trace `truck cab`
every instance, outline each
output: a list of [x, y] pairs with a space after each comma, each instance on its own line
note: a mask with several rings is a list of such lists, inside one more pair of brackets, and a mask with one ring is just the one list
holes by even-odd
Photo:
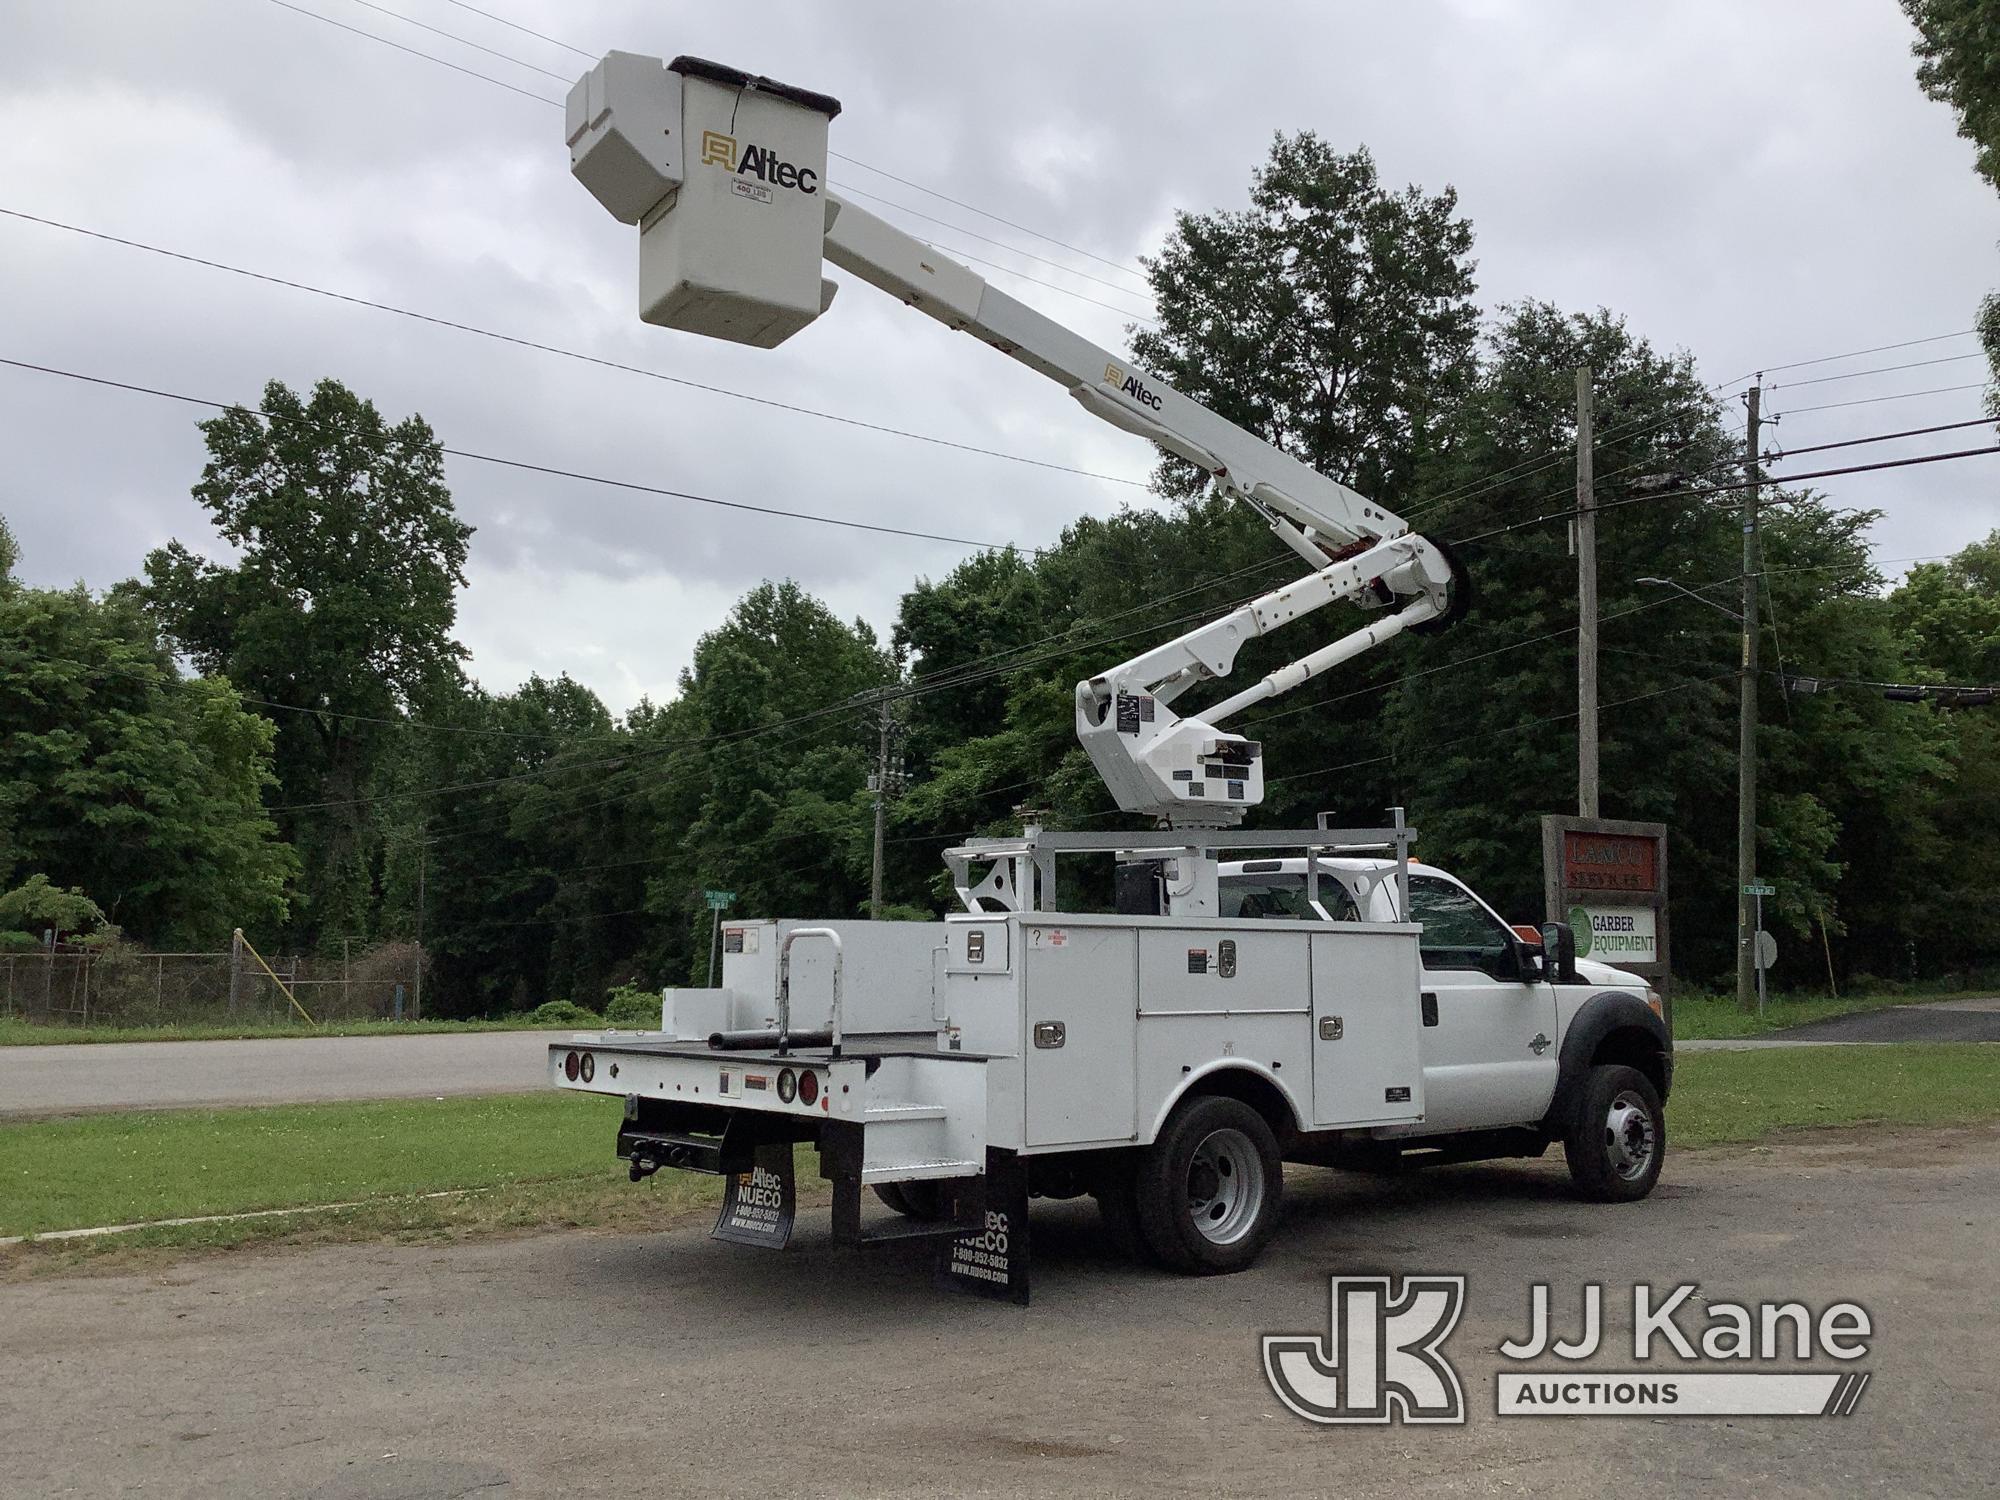
[[1538, 936], [1509, 925], [1465, 883], [1441, 868], [1412, 860], [1408, 867], [1409, 913], [1399, 911], [1395, 861], [1381, 859], [1295, 857], [1223, 863], [1218, 870], [1217, 911], [1222, 918], [1344, 922], [1414, 922], [1423, 928], [1419, 940], [1421, 1026], [1419, 1036], [1426, 1118], [1419, 1124], [1380, 1127], [1374, 1134], [1382, 1140], [1449, 1135], [1544, 1117], [1552, 1105], [1561, 1077], [1563, 1039], [1583, 1007], [1604, 995], [1631, 995], [1661, 1015], [1661, 998], [1638, 976], [1586, 959], [1571, 960], [1574, 978], [1552, 976]]

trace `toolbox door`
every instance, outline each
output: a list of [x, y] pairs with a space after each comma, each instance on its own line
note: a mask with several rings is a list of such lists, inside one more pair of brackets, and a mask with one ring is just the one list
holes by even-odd
[[1025, 1145], [1039, 1147], [1131, 1140], [1134, 1133], [1137, 935], [1133, 928], [1022, 924], [1023, 1056], [1025, 1060]]
[[1365, 928], [1346, 924], [1342, 930], [1311, 935], [1313, 1098], [1315, 1125], [1320, 1128], [1406, 1123], [1423, 1118], [1423, 1079], [1419, 1040], [1420, 1020], [1416, 934], [1414, 928]]

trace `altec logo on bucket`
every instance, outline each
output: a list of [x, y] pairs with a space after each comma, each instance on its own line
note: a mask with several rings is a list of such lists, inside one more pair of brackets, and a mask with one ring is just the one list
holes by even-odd
[[818, 174], [813, 169], [799, 167], [778, 157], [772, 150], [753, 144], [739, 146], [735, 138], [705, 129], [702, 133], [701, 160], [704, 165], [715, 165], [739, 176], [752, 176], [769, 185], [795, 189], [807, 195], [816, 194], [818, 186]]

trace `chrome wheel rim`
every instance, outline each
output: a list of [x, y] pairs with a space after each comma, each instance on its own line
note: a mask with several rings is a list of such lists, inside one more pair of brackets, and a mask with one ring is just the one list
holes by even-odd
[[1655, 1158], [1657, 1143], [1652, 1114], [1643, 1101], [1632, 1091], [1621, 1091], [1611, 1102], [1605, 1125], [1605, 1138], [1608, 1161], [1619, 1178], [1629, 1181], [1642, 1177], [1650, 1168]]
[[1187, 1177], [1187, 1203], [1191, 1222], [1204, 1239], [1219, 1245], [1231, 1244], [1247, 1234], [1261, 1212], [1265, 1194], [1264, 1172], [1261, 1158], [1249, 1137], [1240, 1130], [1222, 1127], [1204, 1137], [1191, 1155]]

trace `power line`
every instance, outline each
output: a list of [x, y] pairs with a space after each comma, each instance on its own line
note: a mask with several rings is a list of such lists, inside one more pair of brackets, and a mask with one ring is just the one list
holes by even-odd
[[567, 86], [571, 82], [569, 78], [451, 32], [446, 31], [369, 0], [350, 0], [351, 3], [403, 22], [424, 31], [447, 39], [555, 80]]
[[[1740, 490], [1754, 484], [1785, 485], [1805, 480], [1940, 462], [2000, 452], [2000, 445], [1984, 447], [1779, 476], [1765, 476], [1761, 479], [1711, 485], [1699, 490], [1693, 489], [1631, 496], [1600, 503], [1596, 508], [1601, 511], [1626, 505], [1677, 498], [1700, 497]], [[1453, 542], [1456, 546], [1473, 545], [1492, 537], [1531, 526], [1572, 517], [1577, 512], [1572, 508], [1521, 521]]]
[[527, 89], [423, 51], [293, 4], [288, 0], [269, 0], [272, 4], [300, 15], [309, 17], [357, 36], [369, 39], [412, 56], [424, 59], [469, 77], [475, 78], [524, 97], [561, 107], [561, 103]]
[[1, 215], [124, 247], [448, 329], [597, 366], [878, 433], [993, 458], [1144, 489], [1146, 483], [889, 426], [722, 387], [503, 332], [186, 253], [2, 206]]
[[1848, 380], [1868, 376], [1967, 360], [1985, 358], [1984, 350], [1953, 356], [1949, 356], [1817, 377], [1811, 379], [1772, 384], [1765, 389], [1773, 391]]
[[1813, 366], [1845, 359], [1939, 342], [1975, 334], [1977, 329], [1967, 329], [1950, 333], [1911, 339], [1783, 364], [1764, 366], [1726, 384], [1739, 385], [1760, 375]]
[[1776, 462], [1804, 454], [1895, 440], [1976, 426], [1994, 425], [2000, 418], [1986, 417], [1840, 441], [1774, 451], [1768, 450], [1761, 456], [1764, 462]]
[[941, 219], [900, 203], [842, 183], [842, 191], [954, 231], [966, 234], [982, 242], [1000, 247], [1052, 268], [1093, 282], [1126, 296], [1142, 295], [1129, 287], [1035, 254], [1010, 243], [977, 232], [965, 226]]
[[[1484, 731], [1426, 745], [1427, 752], [1529, 731], [1579, 718], [1577, 710], [1561, 714], [1540, 717], [1509, 727]], [[1732, 667], [1720, 673], [1602, 704], [1601, 708], [1610, 709], [1704, 686], [1737, 675], [1737, 669]], [[1318, 775], [1329, 775], [1391, 761], [1397, 757], [1393, 753], [1266, 779], [1266, 786]]]
[[1155, 328], [1160, 326], [1157, 320], [1112, 304], [996, 262], [936, 241], [921, 241], [937, 250], [989, 268], [994, 271], [1021, 279]]
[[[939, 534], [720, 498], [440, 445], [439, 451], [445, 455], [525, 471], [761, 515], [969, 547], [978, 550], [1000, 550], [1012, 545]], [[262, 419], [262, 412], [242, 404], [217, 401], [0, 356], [1, 365], [221, 410], [242, 410]]]
[[1813, 412], [1944, 394], [1987, 389], [1988, 382], [1976, 382], [1956, 386], [1876, 396], [1845, 401], [1789, 408], [1780, 415], [1787, 417]]
[[560, 40], [525, 26], [493, 12], [481, 9], [462, 0], [444, 0], [447, 4], [495, 22], [505, 27], [595, 61], [595, 56]]
[[1144, 271], [1097, 254], [978, 207], [940, 191], [842, 153], [829, 151], [829, 155], [983, 217], [1135, 277], [1145, 280]]
[[[839, 152], [828, 152], [830, 156], [907, 186], [1049, 243], [1100, 262], [1126, 274], [1144, 279], [1143, 272], [1067, 243], [890, 172]], [[292, 4], [289, 0], [271, 0], [283, 8], [339, 28], [352, 34], [438, 64], [471, 77], [494, 84], [517, 94], [560, 108], [564, 107], [563, 101], [538, 94], [422, 51]], [[571, 80], [524, 60], [482, 45], [457, 34], [416, 22], [410, 22], [425, 30], [539, 73], [568, 85]], [[460, 4], [460, 0], [446, 0], [467, 10], [572, 52], [581, 57], [595, 61], [596, 55], [469, 5]], [[357, 3], [407, 21], [411, 19], [365, 0], [353, 0]], [[1079, 270], [1071, 274], [1087, 275]]]

